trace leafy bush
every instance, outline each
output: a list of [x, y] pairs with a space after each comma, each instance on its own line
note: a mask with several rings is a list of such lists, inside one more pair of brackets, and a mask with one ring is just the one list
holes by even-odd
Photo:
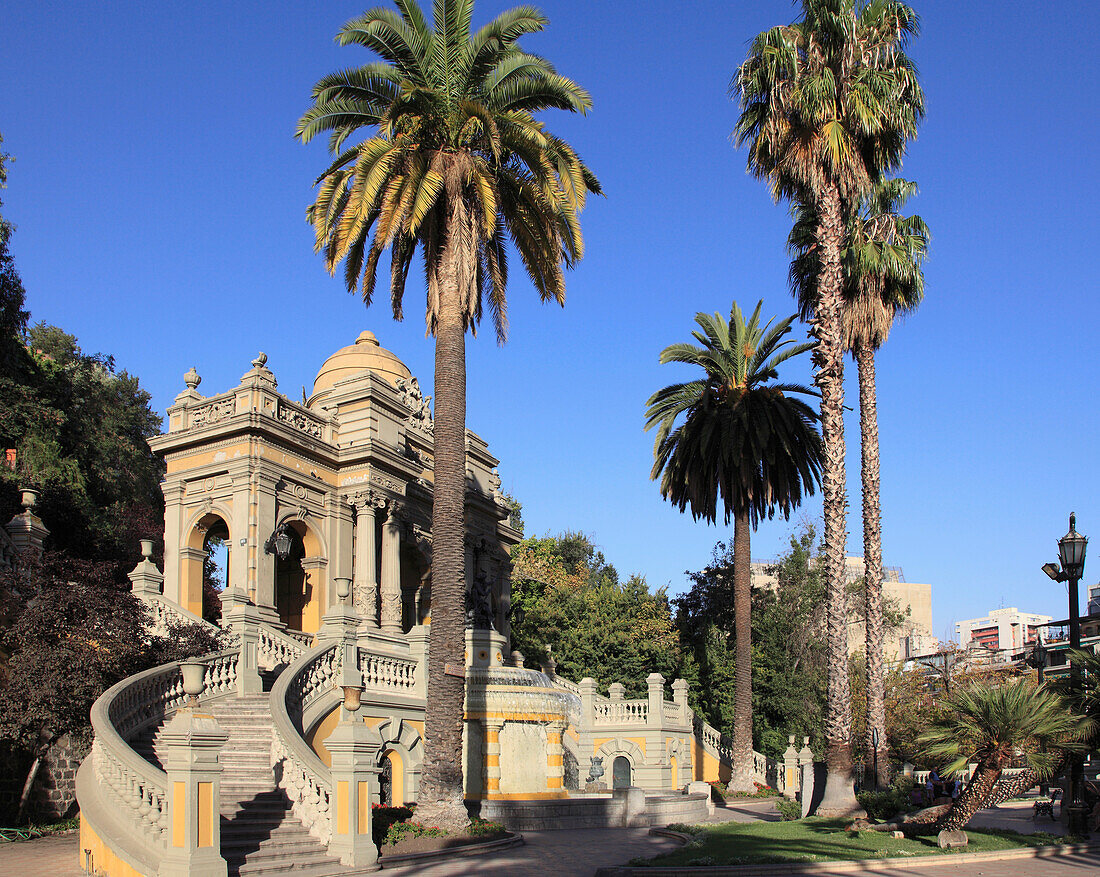
[[886, 820], [902, 812], [906, 812], [912, 808], [911, 794], [916, 785], [912, 777], [906, 776], [898, 776], [889, 788], [881, 791], [861, 791], [857, 796], [859, 803], [867, 812], [870, 818], [880, 821]]
[[386, 806], [375, 804], [372, 808], [372, 835], [376, 846], [387, 842], [387, 837], [390, 829], [394, 824], [403, 822], [411, 818], [413, 814], [413, 809], [402, 806]]
[[421, 823], [410, 821], [391, 823], [384, 840], [385, 845], [395, 845], [407, 838], [425, 836], [445, 836], [448, 832], [440, 827], [426, 826]]
[[784, 797], [778, 797], [775, 803], [777, 809], [785, 821], [792, 821], [802, 819], [802, 805], [797, 801]]

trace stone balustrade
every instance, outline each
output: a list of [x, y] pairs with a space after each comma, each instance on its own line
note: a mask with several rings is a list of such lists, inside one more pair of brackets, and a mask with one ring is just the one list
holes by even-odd
[[303, 643], [301, 639], [288, 632], [281, 631], [266, 624], [258, 624], [258, 652], [261, 665], [266, 669], [272, 669], [284, 665], [289, 665], [299, 658], [306, 650], [308, 643]]
[[605, 700], [601, 699], [593, 703], [592, 725], [630, 725], [635, 724], [644, 726], [648, 723], [649, 711], [649, 700]]
[[360, 648], [358, 652], [358, 669], [361, 673], [364, 690], [369, 691], [392, 692], [415, 696], [417, 687], [417, 661], [413, 660], [372, 653]]

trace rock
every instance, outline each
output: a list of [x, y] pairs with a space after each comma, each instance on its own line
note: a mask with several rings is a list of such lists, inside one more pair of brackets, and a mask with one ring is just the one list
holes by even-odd
[[895, 839], [905, 839], [905, 834], [901, 831], [896, 830], [891, 833], [891, 836]]
[[857, 834], [862, 831], [871, 830], [873, 825], [865, 818], [855, 818], [849, 825], [846, 830], [850, 833]]
[[937, 838], [938, 844], [941, 849], [949, 849], [966, 847], [968, 844], [968, 838], [965, 831], [959, 830], [950, 831], [946, 830], [939, 832]]

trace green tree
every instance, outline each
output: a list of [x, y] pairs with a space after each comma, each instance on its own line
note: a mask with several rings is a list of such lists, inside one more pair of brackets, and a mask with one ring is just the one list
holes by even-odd
[[672, 621], [671, 606], [664, 588], [651, 592], [642, 576], [632, 575], [623, 583], [613, 565], [608, 564], [586, 535], [570, 531], [555, 537], [531, 537], [512, 548], [512, 610], [522, 609], [522, 622], [514, 622], [511, 633], [514, 646], [538, 666], [551, 654], [561, 675], [574, 681], [591, 676], [605, 687], [612, 682], [621, 682], [631, 697], [645, 696], [647, 674], [658, 671], [668, 679], [682, 674], [680, 643]]
[[[531, 6], [509, 10], [471, 34], [472, 0], [434, 0], [431, 27], [415, 0], [395, 0], [397, 12], [378, 7], [347, 23], [338, 33], [338, 43], [366, 47], [382, 60], [324, 77], [313, 89], [314, 104], [300, 119], [296, 133], [304, 142], [327, 131], [334, 160], [318, 180], [320, 190], [307, 213], [330, 274], [342, 260], [348, 290], [360, 287], [365, 303], [371, 303], [379, 258], [388, 247], [391, 255], [391, 299], [395, 318], [401, 319], [405, 283], [417, 247], [422, 249], [427, 285], [426, 330], [435, 337], [435, 467], [433, 513], [433, 601], [421, 814], [443, 825], [457, 826], [468, 821], [462, 802], [462, 680], [444, 673], [446, 663], [461, 663], [464, 648], [465, 332], [476, 330], [486, 300], [501, 343], [506, 335], [507, 242], [510, 237], [538, 294], [545, 301], [565, 302], [564, 272], [584, 254], [578, 215], [588, 192], [600, 192], [598, 182], [569, 144], [549, 133], [533, 114], [549, 109], [586, 112], [592, 104], [588, 93], [542, 58], [522, 50], [519, 38], [543, 30], [548, 20]], [[348, 137], [374, 127], [375, 135], [347, 148]]]
[[147, 439], [158, 433], [161, 420], [149, 407], [151, 396], [141, 388], [137, 378], [115, 368], [112, 357], [84, 354], [73, 336], [52, 325], [38, 324], [29, 330], [26, 374], [0, 378], [0, 413], [0, 445], [17, 450], [17, 471], [0, 470], [0, 482], [5, 488], [0, 514], [12, 514], [20, 482], [29, 483], [42, 491], [36, 511], [51, 530], [49, 545], [77, 557], [115, 561], [120, 571], [132, 565], [135, 545], [140, 538], [156, 538], [162, 531], [162, 499], [158, 485], [164, 466], [148, 446]]
[[[883, 785], [888, 785], [890, 765], [886, 726], [883, 639], [885, 633], [882, 594], [883, 565], [882, 561], [880, 468], [875, 367], [876, 351], [885, 343], [896, 316], [913, 311], [923, 298], [924, 282], [922, 267], [930, 232], [920, 216], [900, 216], [901, 207], [916, 191], [916, 183], [895, 178], [878, 181], [870, 194], [848, 218], [842, 256], [844, 284], [842, 292], [844, 347], [857, 362], [860, 403], [862, 506], [865, 573], [863, 595], [867, 689], [867, 717], [864, 750], [868, 759], [874, 760], [873, 732], [879, 731], [878, 764], [866, 764]], [[813, 209], [804, 203], [795, 208], [795, 223], [787, 242], [793, 257], [790, 272], [790, 282], [804, 320], [812, 314], [821, 272], [815, 231], [819, 222]]]
[[1022, 754], [1031, 772], [1038, 778], [1050, 777], [1065, 751], [1083, 751], [1088, 748], [1085, 742], [1094, 729], [1092, 720], [1075, 713], [1060, 696], [1047, 687], [1038, 687], [1029, 679], [1021, 678], [995, 685], [974, 684], [958, 687], [940, 703], [940, 712], [920, 738], [923, 754], [950, 776], [964, 771], [970, 762], [978, 765], [969, 782], [947, 812], [933, 823], [932, 831], [963, 829], [975, 812], [994, 803], [994, 786], [1012, 759]]
[[693, 336], [702, 346], [675, 343], [661, 352], [660, 363], [679, 362], [703, 368], [706, 377], [662, 388], [648, 399], [646, 430], [657, 427], [651, 478], [660, 477], [661, 495], [683, 511], [690, 506], [693, 517], [716, 522], [720, 495], [726, 524], [734, 519], [734, 565], [732, 578], [735, 621], [735, 711], [731, 789], [749, 791], [753, 789], [751, 638], [751, 533], [762, 519], [773, 515], [777, 507], [787, 519], [800, 502], [803, 490], [812, 493], [821, 468], [821, 444], [812, 408], [790, 394], [813, 394], [801, 385], [776, 383], [779, 364], [811, 348], [787, 338], [794, 317], [760, 326], [761, 300], [747, 322], [735, 301], [728, 324], [720, 315], [697, 314]]
[[822, 477], [828, 614], [829, 680], [826, 718], [828, 777], [820, 814], [841, 815], [858, 810], [852, 783], [851, 720], [844, 579], [846, 498], [843, 414], [843, 331], [841, 313], [845, 204], [858, 203], [871, 189], [874, 181], [900, 165], [907, 140], [913, 137], [923, 112], [923, 97], [914, 66], [904, 51], [919, 27], [914, 10], [896, 0], [802, 0], [800, 20], [759, 33], [730, 84], [742, 107], [734, 135], [737, 145], [748, 144], [748, 170], [769, 182], [774, 196], [810, 204], [819, 219], [815, 233], [820, 265], [813, 319], [815, 382], [821, 393], [821, 422], [825, 459]]
[[[821, 717], [825, 693], [824, 582], [814, 530], [807, 528], [791, 538], [789, 550], [766, 571], [776, 579], [776, 589], [754, 588], [752, 594], [752, 711], [754, 748], [774, 758], [782, 755], [789, 734], [811, 737], [811, 747], [821, 751]], [[735, 665], [734, 603], [729, 586], [736, 556], [730, 546], [719, 542], [707, 567], [690, 575], [692, 588], [674, 600], [677, 626], [686, 655], [685, 665], [694, 663], [699, 683], [689, 692], [693, 708], [724, 733], [732, 731], [734, 704], [731, 689]]]

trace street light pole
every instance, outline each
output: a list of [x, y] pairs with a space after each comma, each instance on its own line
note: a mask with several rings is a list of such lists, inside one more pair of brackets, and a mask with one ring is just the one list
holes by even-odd
[[[1047, 575], [1056, 581], [1068, 582], [1069, 599], [1070, 649], [1070, 682], [1075, 701], [1078, 705], [1083, 704], [1083, 696], [1081, 666], [1077, 654], [1080, 649], [1080, 632], [1078, 587], [1083, 571], [1088, 538], [1075, 531], [1075, 514], [1070, 513], [1070, 531], [1058, 541], [1060, 570], [1053, 564], [1046, 564], [1043, 568]], [[1087, 819], [1088, 809], [1084, 796], [1084, 768], [1082, 754], [1070, 752], [1070, 790], [1068, 808], [1067, 830], [1070, 835], [1083, 837], [1088, 835]]]

